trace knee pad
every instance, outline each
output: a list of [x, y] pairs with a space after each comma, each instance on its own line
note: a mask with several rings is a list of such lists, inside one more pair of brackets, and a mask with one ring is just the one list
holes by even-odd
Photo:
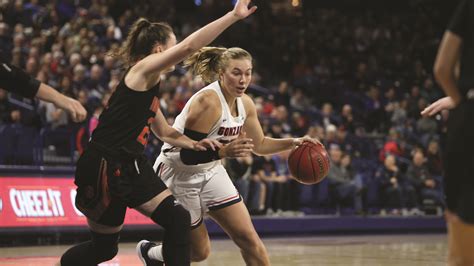
[[175, 198], [171, 195], [164, 199], [161, 203], [151, 215], [151, 219], [156, 223], [160, 225], [168, 232], [175, 236], [176, 240], [181, 239], [189, 239], [189, 235], [191, 224], [191, 216], [187, 210], [177, 202]]
[[92, 241], [93, 247], [96, 251], [96, 258], [101, 262], [109, 260], [113, 258], [117, 255], [118, 251], [118, 244], [120, 237], [120, 233], [106, 234], [98, 233], [91, 231], [92, 235]]
[[177, 231], [183, 230], [186, 231], [190, 229], [191, 220], [189, 212], [177, 202], [174, 196], [170, 195], [162, 201], [160, 205], [155, 209], [150, 218], [156, 223], [163, 227], [165, 230], [169, 230], [176, 231], [174, 230], [176, 227]]

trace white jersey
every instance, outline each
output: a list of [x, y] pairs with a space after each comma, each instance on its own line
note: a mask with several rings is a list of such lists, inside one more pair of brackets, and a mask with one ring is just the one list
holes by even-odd
[[[213, 91], [218, 95], [222, 110], [220, 119], [213, 125], [206, 138], [217, 140], [223, 143], [227, 143], [237, 138], [241, 131], [246, 118], [246, 112], [241, 97], [236, 98], [238, 116], [233, 116], [222, 92], [219, 83], [216, 81], [203, 88], [189, 99], [182, 111], [176, 118], [172, 127], [183, 134], [187, 116], [192, 102], [198, 95], [206, 91]], [[162, 148], [162, 154], [171, 153], [179, 153], [180, 149], [169, 144], [165, 143]], [[221, 161], [217, 162], [212, 162], [198, 165], [200, 169], [210, 167]], [[174, 165], [185, 167], [186, 165], [182, 164], [179, 156], [166, 156], [173, 160], [177, 160], [179, 160], [181, 164], [176, 165], [176, 161]], [[192, 165], [187, 167], [193, 167]]]

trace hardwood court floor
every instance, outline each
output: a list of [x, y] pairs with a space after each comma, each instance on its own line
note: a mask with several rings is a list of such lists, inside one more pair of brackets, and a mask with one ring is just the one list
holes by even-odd
[[[351, 265], [356, 266], [379, 265], [390, 266], [395, 265], [412, 266], [425, 266], [445, 265], [447, 250], [446, 235], [383, 235], [381, 236], [350, 236], [287, 238], [268, 238], [263, 240], [270, 254], [272, 265], [285, 266], [302, 265]], [[59, 257], [68, 247], [64, 246], [37, 246], [33, 247], [22, 247], [0, 248], [0, 265], [36, 265], [53, 265], [58, 261]], [[233, 266], [244, 265], [239, 251], [230, 240], [212, 240], [212, 250], [211, 255], [207, 261], [199, 263], [193, 263], [193, 266]], [[136, 265], [141, 265], [135, 253], [135, 243], [121, 243], [119, 255], [111, 261], [101, 264], [103, 266]]]

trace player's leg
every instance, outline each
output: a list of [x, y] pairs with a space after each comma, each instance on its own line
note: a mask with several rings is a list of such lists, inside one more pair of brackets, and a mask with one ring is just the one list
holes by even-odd
[[[195, 222], [191, 227], [190, 238], [191, 245], [190, 249], [190, 253], [191, 261], [198, 262], [207, 259], [210, 253], [210, 241], [206, 227], [204, 223], [202, 223], [202, 216], [198, 216], [198, 218], [194, 218]], [[147, 260], [147, 256], [148, 257], [155, 260], [163, 261], [163, 244], [159, 243], [157, 244], [144, 240], [143, 240], [138, 244], [137, 249], [141, 248], [145, 250], [137, 250], [142, 260]], [[191, 221], [193, 221], [193, 217], [197, 215], [191, 215]]]
[[117, 254], [119, 237], [127, 207], [107, 193], [109, 189], [107, 181], [108, 176], [107, 167], [108, 163], [97, 151], [89, 150], [82, 155], [77, 164], [75, 182], [78, 186], [76, 200], [76, 205], [88, 218], [88, 224], [91, 231], [91, 240], [77, 245], [71, 248], [64, 253], [61, 258], [61, 265], [65, 266], [74, 265], [96, 265], [102, 262], [112, 259]]
[[242, 255], [247, 265], [270, 265], [269, 257], [266, 250], [253, 225], [248, 211], [242, 201], [234, 204], [217, 210], [210, 210], [209, 214], [223, 229], [239, 247]]
[[[139, 170], [138, 174], [132, 182], [140, 182], [135, 186], [135, 190], [131, 193], [129, 198], [130, 206], [136, 209], [143, 214], [149, 217], [156, 223], [165, 229], [161, 254], [164, 261], [167, 266], [186, 265], [190, 265], [190, 228], [191, 222], [189, 212], [179, 204], [171, 192], [162, 181], [156, 175], [151, 165], [147, 161], [145, 157], [139, 162], [137, 162]], [[152, 254], [146, 248], [138, 254], [145, 258]], [[159, 257], [152, 256], [151, 259], [159, 259]], [[161, 247], [148, 246], [152, 249]], [[155, 195], [150, 199], [149, 195]], [[142, 199], [148, 199], [146, 202]], [[144, 265], [150, 265], [149, 262]], [[144, 203], [138, 204], [140, 201]]]
[[448, 263], [449, 266], [470, 266], [474, 265], [474, 246], [472, 245], [474, 238], [474, 224], [470, 224], [463, 221], [456, 215], [448, 211], [446, 213], [446, 217], [448, 228], [448, 244], [449, 246]]
[[81, 243], [70, 248], [62, 255], [60, 265], [65, 266], [87, 266], [98, 265], [98, 264], [109, 260], [115, 257], [118, 252], [118, 246], [120, 231], [123, 226], [107, 226], [96, 223], [89, 219], [88, 222], [91, 234], [91, 240]]
[[207, 229], [204, 223], [201, 223], [195, 227], [192, 227], [191, 232], [191, 260], [194, 262], [198, 262], [206, 260], [210, 256], [211, 248], [210, 241]]
[[[469, 174], [462, 178], [458, 178], [454, 184], [448, 180], [448, 192], [447, 196], [448, 204], [448, 209], [446, 212], [446, 219], [448, 227], [448, 245], [449, 249], [448, 258], [448, 265], [455, 266], [474, 265], [474, 247], [472, 244], [474, 241], [474, 181], [471, 179], [474, 175]], [[455, 195], [453, 195], [453, 191], [457, 191]], [[455, 186], [456, 190], [453, 190], [453, 186]], [[465, 167], [468, 168], [472, 169], [472, 167]]]
[[247, 265], [269, 265], [269, 258], [267, 252], [252, 223], [248, 210], [242, 201], [238, 192], [232, 183], [225, 169], [221, 166], [216, 166], [212, 171], [212, 176], [205, 184], [202, 189], [201, 198], [206, 206], [209, 210], [209, 214], [224, 230], [240, 248], [243, 257]]

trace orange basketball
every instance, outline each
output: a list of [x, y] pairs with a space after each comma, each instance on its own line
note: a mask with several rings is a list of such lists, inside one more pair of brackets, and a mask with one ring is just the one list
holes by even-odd
[[304, 184], [314, 184], [318, 183], [323, 180], [328, 173], [330, 166], [330, 162], [329, 158], [328, 153], [325, 148], [322, 144], [316, 144], [309, 142], [304, 142], [291, 152], [288, 158], [288, 164], [290, 172], [293, 175], [294, 179]]

